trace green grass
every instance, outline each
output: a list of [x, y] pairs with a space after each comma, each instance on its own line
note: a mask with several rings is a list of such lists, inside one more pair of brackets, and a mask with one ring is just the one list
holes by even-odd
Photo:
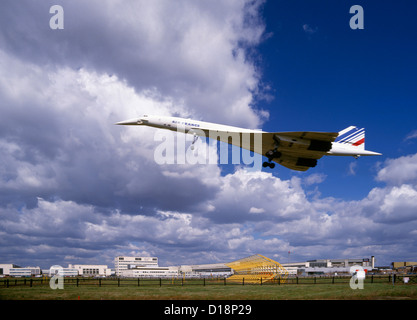
[[336, 284], [262, 285], [226, 285], [211, 285], [207, 286], [197, 285], [165, 285], [161, 287], [157, 285], [139, 286], [120, 286], [108, 285], [100, 287], [92, 285], [85, 285], [77, 287], [73, 285], [65, 285], [63, 289], [51, 290], [48, 285], [24, 286], [12, 286], [8, 288], [0, 287], [0, 300], [121, 300], [168, 300], [172, 299], [180, 300], [298, 300], [398, 300], [408, 299], [417, 300], [417, 285], [413, 284], [406, 285], [402, 284], [377, 283], [369, 284], [365, 283], [363, 290], [358, 289], [352, 290], [347, 283]]

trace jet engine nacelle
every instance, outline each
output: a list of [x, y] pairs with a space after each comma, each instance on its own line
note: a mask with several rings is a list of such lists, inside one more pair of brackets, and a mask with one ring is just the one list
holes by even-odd
[[303, 158], [298, 158], [296, 165], [298, 166], [311, 167], [315, 167], [317, 164], [317, 159]]
[[273, 160], [278, 163], [284, 165], [293, 165], [295, 162], [297, 166], [310, 167], [315, 167], [317, 164], [317, 159], [305, 158], [298, 157], [300, 158], [298, 158], [285, 155], [284, 155], [280, 152], [275, 152], [271, 151], [265, 155], [271, 160]]

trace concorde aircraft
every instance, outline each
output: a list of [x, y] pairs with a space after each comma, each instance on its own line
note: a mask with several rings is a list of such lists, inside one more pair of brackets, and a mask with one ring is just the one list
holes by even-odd
[[[263, 167], [275, 168], [274, 162], [293, 170], [301, 171], [305, 171], [317, 165], [317, 160], [324, 156], [352, 156], [356, 158], [363, 156], [374, 156], [382, 154], [376, 152], [365, 150], [365, 128], [360, 129], [354, 126], [350, 126], [339, 132], [312, 132], [308, 131], [292, 132], [267, 132], [207, 122], [175, 117], [148, 115], [115, 123], [118, 125], [143, 125], [158, 128], [182, 132], [194, 135], [193, 145], [199, 136], [203, 136], [216, 139], [261, 154], [267, 158], [268, 162], [263, 162]], [[238, 139], [234, 139], [237, 135]]]

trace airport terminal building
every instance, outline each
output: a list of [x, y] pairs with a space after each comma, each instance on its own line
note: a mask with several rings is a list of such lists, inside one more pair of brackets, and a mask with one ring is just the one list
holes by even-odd
[[[143, 257], [121, 256], [117, 256], [114, 260], [115, 272], [116, 277], [122, 277], [135, 276], [141, 274], [140, 270], [149, 272], [153, 269], [157, 270], [159, 269], [158, 261], [158, 257]], [[134, 272], [135, 269], [138, 272]]]
[[188, 265], [181, 265], [180, 270], [181, 274], [183, 274], [187, 277], [192, 277], [211, 278], [215, 277], [216, 278], [227, 277], [233, 274], [233, 270], [224, 263], [216, 263], [212, 264]]
[[67, 268], [62, 267], [58, 265], [51, 266], [49, 270], [49, 276], [53, 276], [53, 275], [57, 274], [61, 275], [65, 277], [73, 277], [77, 276], [88, 277], [107, 277], [112, 275], [112, 270], [106, 265], [75, 265], [69, 264]]
[[[10, 276], [13, 277], [29, 277], [46, 275], [52, 276], [58, 273], [66, 277], [74, 277], [78, 276], [87, 277], [107, 277], [112, 276], [130, 278], [174, 278], [178, 277], [185, 278], [227, 278], [235, 274], [235, 270], [230, 267], [230, 263], [215, 263], [209, 264], [187, 265], [160, 267], [157, 257], [125, 256], [117, 256], [114, 260], [114, 269], [109, 268], [107, 265], [83, 265], [79, 264], [75, 265], [70, 264], [66, 268], [56, 265], [47, 270], [42, 270], [38, 267], [28, 267], [22, 268], [13, 264], [0, 264], [0, 277]], [[359, 266], [368, 272], [375, 268], [375, 257], [370, 258], [350, 259], [326, 259], [310, 260], [303, 262], [292, 262], [279, 264], [285, 269], [286, 275], [291, 276], [328, 275], [330, 274], [337, 275], [349, 274], [351, 266]], [[416, 262], [404, 263], [397, 263], [402, 267], [410, 264], [416, 266]]]
[[157, 257], [143, 257], [119, 256], [114, 259], [115, 267], [115, 274], [117, 277], [138, 278], [149, 278], [153, 277], [164, 278], [173, 278], [178, 277], [191, 278], [214, 277], [226, 277], [232, 275], [232, 270], [223, 263], [215, 264], [193, 265], [187, 265], [163, 267], [159, 266]]
[[282, 266], [287, 269], [296, 270], [296, 275], [309, 275], [332, 274], [346, 274], [350, 273], [350, 268], [354, 266], [360, 266], [365, 270], [369, 271], [375, 268], [375, 257], [373, 256], [370, 258], [362, 258], [340, 259], [327, 259], [309, 260], [305, 262], [283, 263]]
[[226, 277], [231, 275], [232, 270], [223, 263], [217, 264], [191, 265], [187, 265], [163, 267], [159, 266], [157, 257], [143, 257], [119, 256], [114, 259], [115, 267], [115, 274], [117, 277], [140, 278], [152, 278], [150, 277], [167, 278], [181, 277], [188, 278], [217, 277]]
[[[160, 267], [158, 264], [158, 258], [154, 257], [133, 257], [119, 256], [115, 258], [115, 274], [119, 277], [158, 277], [162, 278], [169, 277], [200, 278], [226, 278], [234, 274], [234, 270], [225, 263], [174, 266], [166, 267]], [[369, 258], [330, 259], [309, 260], [304, 262], [284, 263], [281, 264], [286, 270], [289, 276], [295, 276], [299, 275], [306, 276], [311, 275], [340, 274], [349, 274], [351, 266], [359, 266], [368, 271], [374, 269], [375, 259], [373, 256]]]

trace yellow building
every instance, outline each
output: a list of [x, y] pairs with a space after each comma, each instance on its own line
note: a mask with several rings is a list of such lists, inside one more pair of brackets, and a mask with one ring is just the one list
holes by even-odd
[[282, 282], [280, 283], [285, 282], [288, 275], [288, 271], [284, 268], [279, 263], [260, 254], [256, 254], [251, 256], [228, 263], [225, 264], [232, 269], [234, 273], [231, 277], [228, 278], [228, 281], [244, 282], [251, 283], [264, 283], [270, 281], [277, 280]]
[[392, 262], [393, 269], [397, 269], [402, 267], [406, 267], [417, 266], [417, 262]]

